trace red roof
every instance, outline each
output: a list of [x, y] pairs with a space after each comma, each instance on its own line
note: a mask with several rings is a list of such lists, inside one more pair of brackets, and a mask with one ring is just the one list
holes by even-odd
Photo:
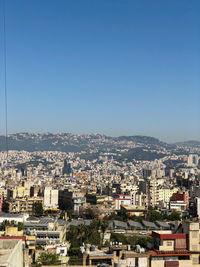
[[179, 239], [186, 239], [186, 234], [160, 234], [156, 232], [153, 231], [152, 234], [152, 236], [156, 237], [160, 239], [170, 240]]
[[179, 267], [179, 261], [167, 261], [169, 262], [165, 262], [165, 267]]
[[160, 255], [160, 257], [167, 256], [188, 256], [192, 254], [186, 251], [178, 251], [174, 252], [176, 251], [173, 251], [169, 252], [171, 251], [164, 253], [159, 253], [155, 251], [151, 250], [150, 251], [150, 255], [153, 256], [159, 257]]
[[21, 239], [23, 241], [27, 240], [26, 239], [26, 237], [24, 236], [0, 236], [1, 241], [3, 239], [11, 239], [9, 240], [13, 239], [11, 240], [16, 239]]

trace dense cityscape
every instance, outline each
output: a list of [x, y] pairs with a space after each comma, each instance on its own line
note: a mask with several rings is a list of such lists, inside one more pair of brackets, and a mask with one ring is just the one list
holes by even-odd
[[48, 0], [0, 0], [0, 267], [196, 267], [200, 267], [200, 93], [200, 0]]
[[[2, 147], [0, 154], [0, 224], [1, 246], [4, 252], [0, 255], [0, 266], [11, 266], [17, 260], [19, 266], [50, 266], [57, 265], [64, 266], [68, 265], [85, 266], [131, 266], [135, 267], [178, 266], [198, 266], [200, 257], [200, 229], [199, 225], [200, 209], [200, 142], [191, 141], [187, 142], [168, 144], [152, 137], [142, 136], [133, 136], [109, 137], [97, 134], [91, 135], [79, 135], [59, 133], [32, 134], [23, 133], [10, 135], [7, 139], [9, 150], [5, 151], [5, 138], [0, 136]], [[2, 262], [7, 262], [6, 265], [1, 265]]]

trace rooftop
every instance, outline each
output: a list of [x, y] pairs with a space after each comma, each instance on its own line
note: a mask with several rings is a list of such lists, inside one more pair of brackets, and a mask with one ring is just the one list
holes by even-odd
[[23, 215], [21, 214], [10, 213], [0, 212], [0, 217], [11, 218], [23, 218]]
[[[0, 242], [0, 265], [1, 265], [9, 264], [10, 256], [11, 258], [12, 254], [17, 246], [20, 245], [22, 241], [18, 239], [1, 239]], [[22, 249], [22, 245], [21, 244], [21, 249]]]
[[163, 233], [160, 233], [160, 231], [156, 232], [153, 231], [152, 234], [152, 236], [157, 237], [161, 239], [170, 239], [168, 240], [177, 239], [186, 239], [186, 234], [182, 233], [176, 234], [168, 233], [167, 234], [164, 230]]
[[160, 253], [156, 251], [152, 250], [150, 250], [150, 255], [153, 256], [160, 257], [167, 256], [171, 257], [169, 256], [188, 256], [192, 254], [187, 251], [174, 251], [168, 252], [170, 251], [166, 252], [162, 252]]

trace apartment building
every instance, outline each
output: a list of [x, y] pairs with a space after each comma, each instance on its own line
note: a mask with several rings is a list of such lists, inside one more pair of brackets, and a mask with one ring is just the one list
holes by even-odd
[[44, 209], [57, 209], [58, 207], [58, 190], [56, 189], [54, 189], [50, 187], [45, 187], [44, 194]]
[[9, 212], [27, 213], [31, 215], [34, 213], [33, 208], [35, 203], [40, 203], [43, 209], [44, 205], [44, 201], [43, 197], [27, 197], [25, 198], [18, 198], [14, 200], [12, 200], [8, 202], [9, 208]]

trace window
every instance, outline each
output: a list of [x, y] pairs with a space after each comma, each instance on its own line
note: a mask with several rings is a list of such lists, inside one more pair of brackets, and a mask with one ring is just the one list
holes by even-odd
[[197, 231], [192, 231], [192, 238], [196, 238], [197, 236]]
[[192, 251], [197, 251], [197, 245], [192, 245]]
[[194, 264], [198, 264], [199, 260], [198, 257], [193, 257], [192, 260], [193, 265]]
[[171, 241], [167, 241], [167, 246], [172, 246], [172, 242]]

